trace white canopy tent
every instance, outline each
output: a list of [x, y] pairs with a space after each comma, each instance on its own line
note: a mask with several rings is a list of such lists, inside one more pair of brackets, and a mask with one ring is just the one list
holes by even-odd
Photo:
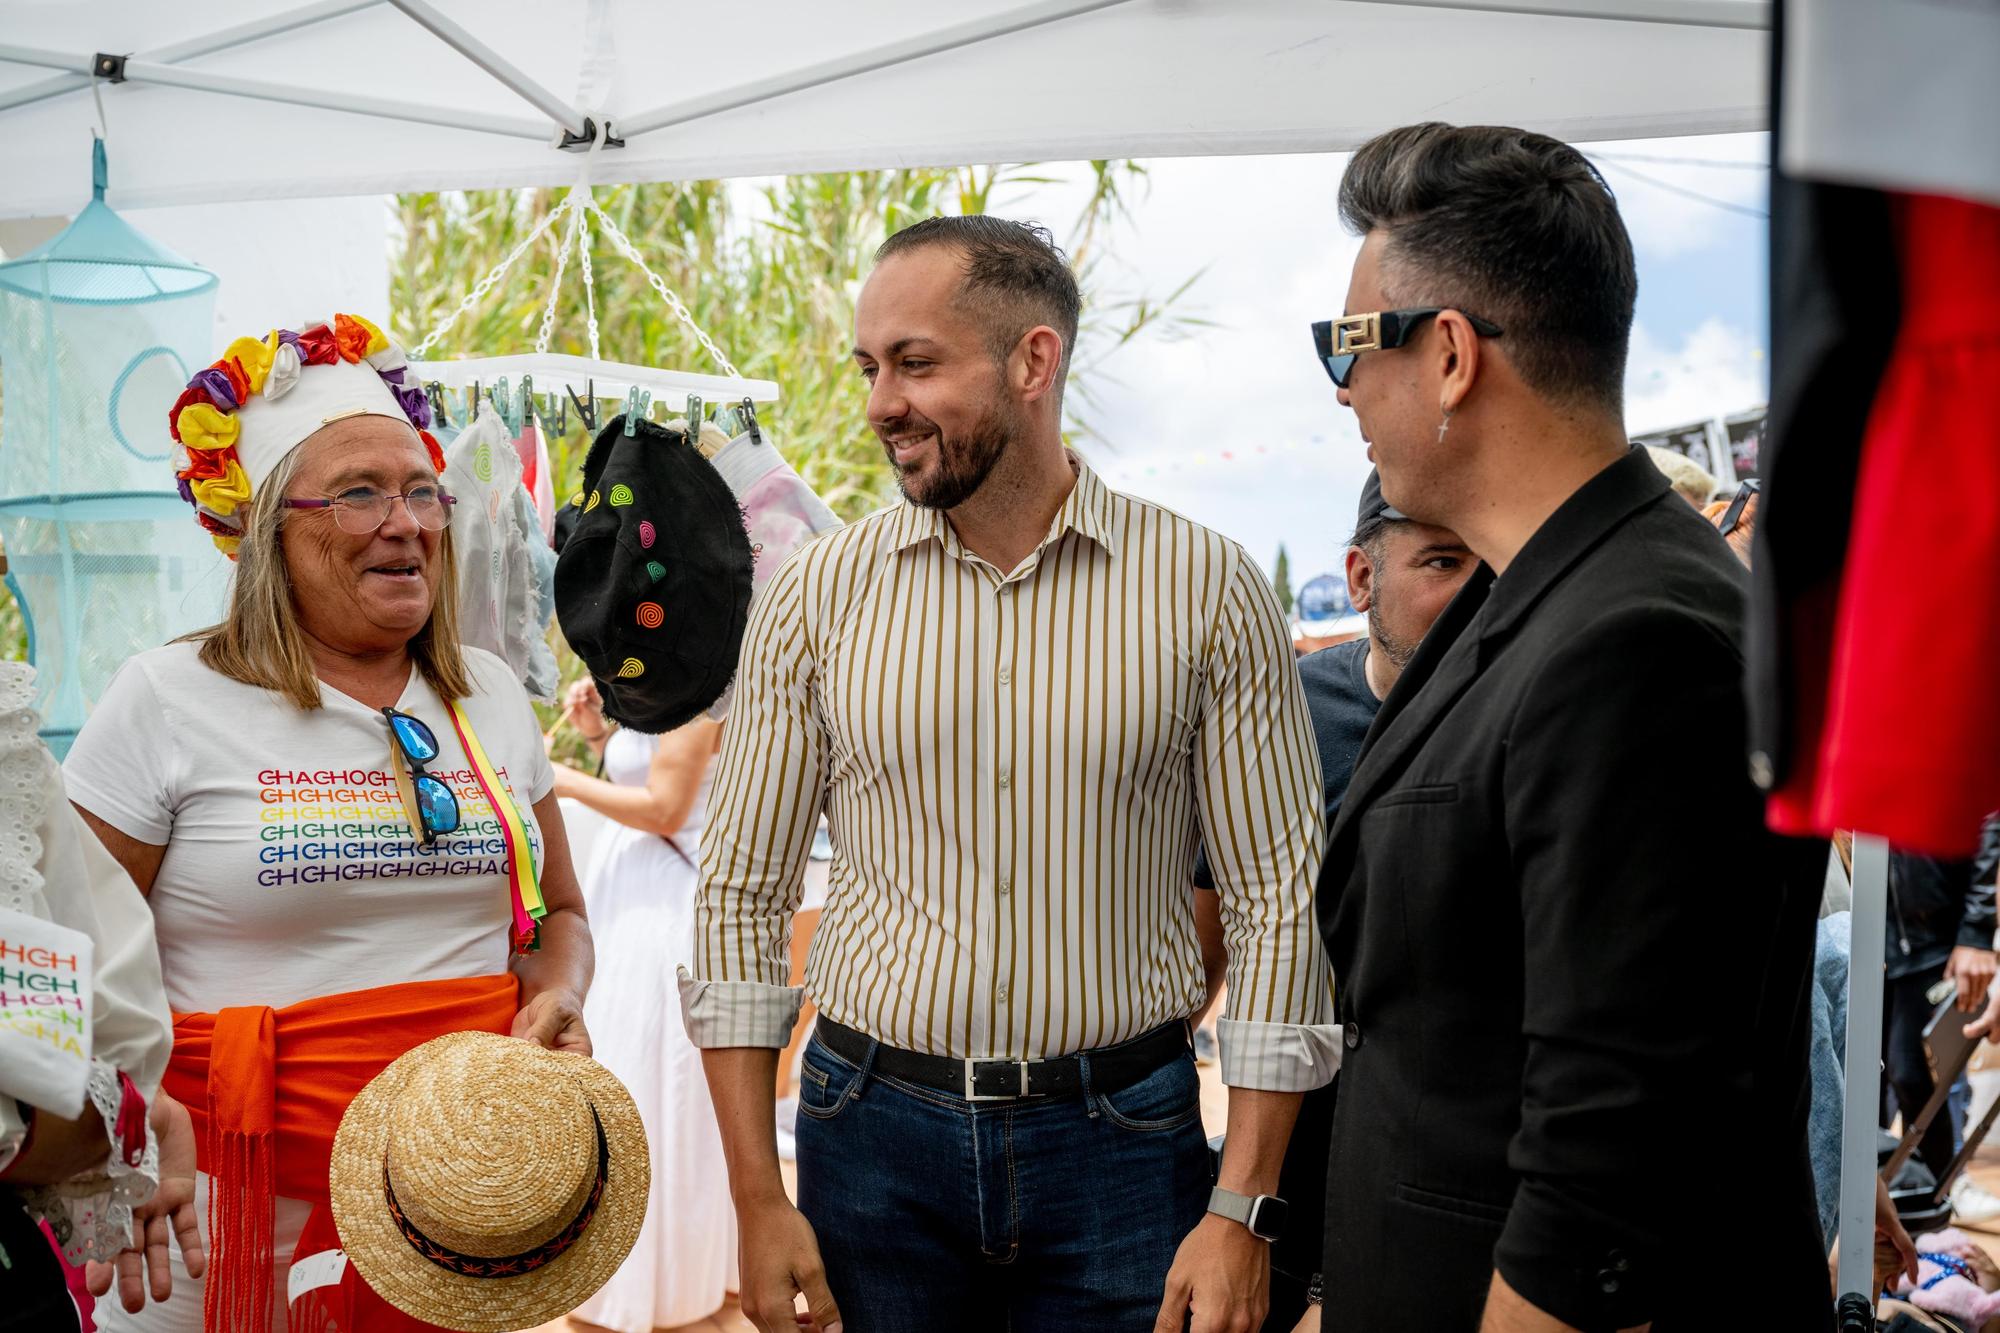
[[1386, 126], [1427, 118], [1520, 124], [1578, 141], [1763, 128], [1769, 8], [1765, 0], [1152, 0], [956, 0], [950, 7], [907, 0], [770, 0], [721, 6], [610, 0], [319, 0], [280, 6], [255, 0], [0, 0], [0, 218], [70, 212], [88, 193], [86, 137], [98, 118], [89, 87], [97, 70], [117, 166], [109, 199], [115, 207], [568, 183], [579, 163], [554, 145], [608, 123], [623, 147], [606, 145], [592, 172], [600, 182], [688, 179], [895, 166], [1116, 157], [1346, 150]]
[[[0, 219], [69, 214], [89, 197], [88, 136], [104, 117], [118, 164], [107, 200], [125, 208], [573, 183], [585, 148], [609, 128], [590, 170], [596, 183], [702, 179], [810, 171], [1117, 157], [1344, 151], [1386, 127], [1426, 119], [1522, 125], [1574, 141], [1733, 132], [1767, 127], [1769, 0], [957, 0], [947, 8], [917, 0], [772, 0], [704, 6], [637, 0], [243, 0], [0, 0]], [[1854, 968], [1848, 1038], [1850, 1079], [1842, 1206], [1842, 1272], [1863, 1283], [1870, 1264], [1880, 972]], [[1854, 957], [1880, 957], [1887, 849], [1864, 838], [1856, 854]]]

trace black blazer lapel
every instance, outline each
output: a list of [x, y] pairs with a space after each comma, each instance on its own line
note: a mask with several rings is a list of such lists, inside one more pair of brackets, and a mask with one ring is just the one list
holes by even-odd
[[[1350, 786], [1329, 836], [1314, 898], [1315, 917], [1322, 937], [1337, 954], [1336, 935], [1352, 928], [1361, 907], [1347, 891], [1354, 858], [1354, 828], [1371, 803], [1399, 777], [1409, 756], [1423, 743], [1477, 678], [1482, 667], [1480, 621], [1493, 580], [1491, 570], [1482, 564], [1434, 625], [1384, 704], [1364, 742]], [[1336, 977], [1337, 995], [1344, 996], [1345, 976]]]
[[1352, 779], [1329, 840], [1330, 850], [1346, 826], [1399, 773], [1402, 760], [1427, 736], [1479, 674], [1478, 623], [1494, 580], [1491, 570], [1482, 564], [1433, 626], [1381, 708], [1363, 744]]

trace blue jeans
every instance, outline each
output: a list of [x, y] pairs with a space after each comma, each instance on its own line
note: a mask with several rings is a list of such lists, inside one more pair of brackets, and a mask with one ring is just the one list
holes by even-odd
[[1199, 1079], [1190, 1053], [1115, 1094], [983, 1103], [884, 1077], [838, 1056], [814, 1038], [803, 1053], [797, 1132], [799, 1206], [813, 1226], [846, 1333], [1041, 1332], [1150, 1333], [1162, 1299], [1164, 1281], [1178, 1246], [1203, 1215], [1212, 1179], [1200, 1114]]

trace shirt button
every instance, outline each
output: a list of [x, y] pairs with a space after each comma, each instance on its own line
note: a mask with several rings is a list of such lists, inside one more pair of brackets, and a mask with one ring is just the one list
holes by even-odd
[[1363, 1036], [1362, 1031], [1358, 1024], [1350, 1022], [1343, 1026], [1343, 1043], [1347, 1050], [1354, 1050], [1360, 1048], [1363, 1042]]
[[1006, 985], [1002, 985], [997, 990], [996, 997], [999, 1002], [1004, 1003], [1009, 999], [1009, 989]]
[[1001, 685], [1007, 685], [1011, 683], [1011, 669], [1003, 667], [998, 671], [998, 680]]
[[1003, 770], [998, 774], [998, 785], [1002, 788], [1008, 788], [1011, 784], [1010, 772]]
[[998, 881], [998, 891], [1003, 895], [1009, 893], [1011, 888], [1011, 882], [1010, 877], [1002, 875]]

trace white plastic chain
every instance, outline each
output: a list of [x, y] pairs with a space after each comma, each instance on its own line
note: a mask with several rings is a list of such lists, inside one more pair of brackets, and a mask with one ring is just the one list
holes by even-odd
[[559, 249], [552, 286], [535, 345], [536, 353], [546, 352], [550, 342], [561, 285], [572, 247], [578, 249], [586, 294], [590, 358], [599, 359], [599, 324], [595, 305], [591, 234], [587, 215], [595, 215], [602, 230], [623, 257], [638, 267], [678, 320], [692, 333], [702, 347], [728, 376], [741, 379], [741, 373], [711, 338], [695, 321], [682, 299], [647, 265], [632, 242], [596, 202], [588, 183], [580, 183], [498, 264], [469, 291], [454, 310], [409, 353], [410, 359], [418, 360], [450, 330], [460, 317], [477, 305], [527, 249], [557, 222], [567, 216], [570, 222]]
[[[534, 349], [537, 354], [545, 353], [551, 340], [556, 311], [570, 254], [578, 242], [579, 225], [584, 215], [583, 208], [570, 207], [569, 224], [557, 253], [556, 264], [546, 305]], [[563, 200], [566, 207], [574, 197], [573, 192]]]
[[446, 334], [460, 317], [479, 303], [506, 272], [534, 242], [556, 222], [567, 214], [576, 202], [574, 191], [543, 218], [541, 222], [498, 264], [481, 279], [452, 312], [415, 347], [407, 354], [411, 360], [422, 360], [426, 352]]
[[602, 229], [622, 255], [642, 271], [655, 291], [662, 297], [676, 317], [691, 331], [701, 345], [728, 376], [741, 379], [741, 374], [716, 344], [696, 323], [684, 303], [645, 262], [633, 244], [593, 199], [585, 199], [585, 206], [597, 219]]
[[594, 297], [594, 277], [592, 261], [592, 241], [590, 227], [586, 211], [579, 209], [581, 270], [585, 289], [587, 308], [587, 327], [590, 358], [594, 360], [600, 359], [599, 325]]

